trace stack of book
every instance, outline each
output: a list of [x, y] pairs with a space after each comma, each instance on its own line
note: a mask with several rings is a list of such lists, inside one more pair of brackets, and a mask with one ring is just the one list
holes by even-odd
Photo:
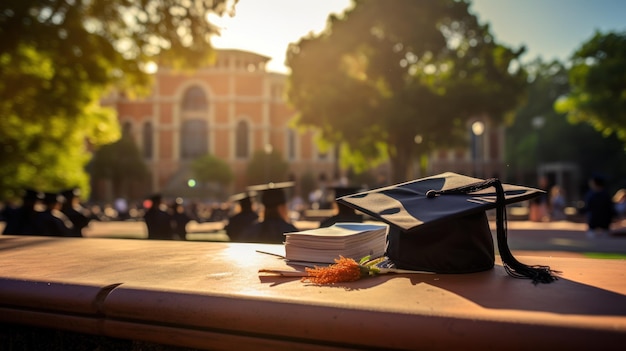
[[354, 259], [358, 262], [362, 258], [368, 256], [373, 258], [384, 255], [386, 247], [386, 239], [389, 228], [387, 224], [351, 223], [337, 223], [333, 226], [295, 232], [285, 233], [285, 258], [290, 261], [297, 261], [321, 263], [332, 263], [340, 256]]

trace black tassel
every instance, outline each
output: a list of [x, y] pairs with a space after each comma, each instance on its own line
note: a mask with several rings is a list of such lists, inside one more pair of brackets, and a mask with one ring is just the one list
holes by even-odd
[[532, 279], [533, 284], [544, 283], [552, 283], [558, 279], [555, 275], [555, 271], [551, 270], [549, 266], [536, 265], [532, 266], [527, 265], [520, 262], [515, 258], [508, 247], [507, 234], [507, 228], [506, 211], [504, 191], [501, 183], [498, 179], [493, 179], [493, 185], [496, 189], [496, 213], [497, 243], [504, 268], [509, 275], [515, 278], [528, 279]]
[[504, 192], [502, 184], [499, 179], [493, 178], [486, 180], [455, 188], [443, 190], [430, 190], [425, 194], [429, 198], [433, 198], [437, 196], [448, 194], [467, 194], [494, 186], [496, 190], [496, 212], [497, 242], [499, 251], [505, 270], [511, 277], [523, 279], [532, 279], [533, 284], [544, 283], [551, 283], [558, 279], [555, 275], [556, 271], [551, 270], [549, 266], [543, 266], [539, 265], [529, 266], [518, 261], [513, 255], [508, 246], [507, 233], [506, 205]]

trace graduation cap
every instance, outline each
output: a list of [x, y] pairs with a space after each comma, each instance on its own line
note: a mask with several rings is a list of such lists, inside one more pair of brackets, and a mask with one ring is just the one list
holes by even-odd
[[248, 191], [254, 191], [259, 192], [261, 197], [261, 201], [265, 207], [274, 207], [283, 204], [287, 204], [287, 197], [284, 189], [293, 187], [295, 183], [290, 181], [291, 182], [284, 182], [263, 184], [251, 186], [247, 187]]
[[48, 205], [50, 205], [58, 203], [62, 203], [66, 200], [65, 199], [61, 194], [55, 193], [46, 193], [48, 192], [44, 193], [43, 202]]
[[509, 275], [518, 278], [530, 278], [535, 283], [549, 283], [557, 279], [548, 266], [528, 266], [516, 260], [508, 248], [506, 226], [506, 205], [526, 200], [544, 193], [542, 190], [522, 186], [503, 184], [496, 178], [484, 180], [449, 172], [408, 182], [341, 197], [337, 201], [365, 213], [390, 225], [386, 255], [399, 269], [424, 270], [439, 273], [465, 273], [481, 271], [493, 268], [495, 259], [494, 246], [486, 211], [496, 209], [497, 242], [500, 255], [505, 269]]
[[245, 191], [240, 193], [234, 194], [229, 197], [229, 202], [234, 202], [249, 201], [257, 195], [257, 191]]
[[72, 188], [62, 191], [61, 194], [69, 203], [72, 199], [80, 197], [81, 193], [80, 188], [76, 187], [75, 187], [73, 188]]
[[252, 200], [256, 195], [257, 197], [257, 192], [255, 191], [243, 191], [245, 192], [238, 193], [230, 196], [229, 199], [230, 202], [238, 202], [242, 208], [244, 208], [248, 209], [252, 207]]
[[160, 204], [162, 201], [162, 195], [159, 193], [155, 193], [150, 196], [150, 200], [151, 200], [153, 204], [158, 203]]

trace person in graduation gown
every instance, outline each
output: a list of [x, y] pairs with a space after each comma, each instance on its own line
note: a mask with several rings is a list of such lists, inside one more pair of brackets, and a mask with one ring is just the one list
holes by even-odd
[[187, 212], [184, 205], [184, 200], [178, 196], [172, 205], [171, 222], [172, 223], [174, 239], [177, 240], [187, 240], [186, 237], [187, 233], [186, 226], [192, 219]]
[[231, 242], [242, 241], [246, 234], [251, 228], [253, 224], [257, 222], [259, 217], [257, 213], [253, 210], [252, 194], [246, 192], [238, 194], [231, 197], [231, 201], [238, 201], [240, 211], [228, 218], [228, 223], [224, 228]]
[[61, 193], [65, 200], [61, 209], [61, 210], [69, 219], [73, 225], [71, 236], [78, 237], [82, 237], [82, 230], [89, 225], [90, 220], [90, 216], [87, 210], [80, 205], [80, 188], [73, 188], [64, 191]]
[[161, 240], [171, 240], [174, 238], [172, 225], [171, 222], [171, 216], [167, 211], [167, 206], [164, 205], [160, 194], [156, 194], [151, 197], [151, 207], [145, 212], [144, 219], [148, 232], [148, 239]]
[[2, 234], [11, 235], [33, 235], [34, 234], [33, 224], [35, 220], [35, 216], [37, 215], [36, 207], [40, 204], [43, 199], [43, 193], [30, 189], [26, 189], [22, 198], [22, 204], [18, 207], [5, 209], [4, 215], [6, 223]]
[[263, 212], [263, 221], [258, 221], [251, 226], [250, 231], [244, 236], [244, 241], [249, 242], [265, 243], [282, 244], [284, 240], [284, 233], [299, 231], [289, 220], [288, 214], [287, 197], [284, 188], [293, 186], [293, 182], [286, 182], [284, 183], [273, 183], [263, 186], [258, 189], [255, 187], [251, 187], [250, 191], [261, 190], [261, 199], [264, 207]]
[[66, 215], [61, 212], [61, 210], [64, 199], [60, 194], [54, 193], [46, 193], [44, 197], [45, 210], [41, 211], [36, 214], [35, 218], [33, 231], [35, 235], [49, 236], [68, 237], [72, 236], [73, 224]]
[[[363, 216], [357, 213], [356, 213], [354, 209], [343, 204], [335, 202], [335, 205], [337, 209], [337, 213], [334, 215], [321, 221], [319, 228], [329, 227], [337, 223], [342, 222], [363, 223]], [[339, 198], [348, 195], [356, 193], [361, 189], [357, 187], [335, 187], [334, 190], [335, 198]]]

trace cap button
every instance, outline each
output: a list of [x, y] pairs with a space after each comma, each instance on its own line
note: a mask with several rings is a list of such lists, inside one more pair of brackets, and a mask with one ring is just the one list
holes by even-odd
[[435, 190], [430, 190], [426, 192], [426, 197], [429, 198], [435, 198], [438, 194], [439, 193]]

